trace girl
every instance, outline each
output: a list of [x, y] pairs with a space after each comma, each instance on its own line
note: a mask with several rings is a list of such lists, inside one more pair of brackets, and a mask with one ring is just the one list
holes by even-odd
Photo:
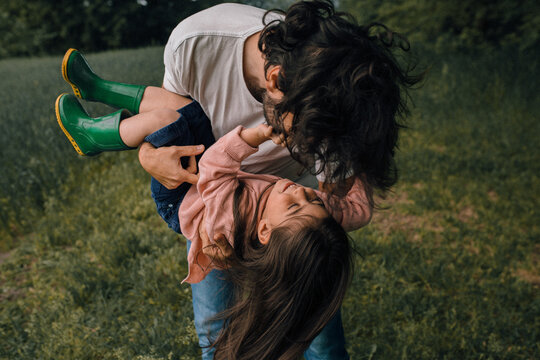
[[[188, 256], [189, 273], [184, 281], [195, 283], [200, 281], [216, 266], [226, 267], [235, 287], [233, 305], [219, 316], [226, 325], [214, 344], [216, 359], [297, 359], [312, 340], [339, 309], [351, 276], [352, 265], [347, 231], [359, 228], [369, 221], [370, 209], [361, 182], [358, 178], [345, 197], [340, 198], [300, 186], [288, 180], [269, 175], [258, 175], [242, 172], [239, 167], [245, 158], [255, 153], [260, 145], [271, 139], [278, 144], [283, 144], [283, 139], [272, 133], [272, 128], [265, 125], [247, 129], [239, 126], [209, 147], [200, 160], [197, 186], [186, 184], [185, 189], [155, 195], [159, 207], [176, 210], [160, 213], [173, 229], [184, 234], [192, 243]], [[123, 109], [98, 119], [90, 118], [74, 96], [63, 94], [58, 97], [55, 107], [57, 119], [64, 132], [79, 153], [93, 155], [103, 151], [124, 149], [138, 146], [145, 138], [156, 146], [193, 144], [202, 142], [208, 147], [213, 141], [207, 122], [201, 120], [203, 114], [197, 103], [185, 98], [178, 97], [178, 110], [156, 109], [129, 117]], [[215, 264], [203, 251], [199, 228], [203, 228], [212, 240], [216, 234], [222, 234], [234, 248], [234, 256], [223, 264]], [[186, 167], [192, 173], [196, 173], [196, 160], [192, 155]]]

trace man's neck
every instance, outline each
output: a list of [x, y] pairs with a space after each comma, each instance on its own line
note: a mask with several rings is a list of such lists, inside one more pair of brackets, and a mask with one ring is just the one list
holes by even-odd
[[262, 54], [258, 47], [258, 43], [260, 32], [258, 32], [250, 36], [244, 43], [243, 62], [243, 74], [246, 85], [254, 98], [261, 102], [261, 92], [260, 90], [265, 88], [264, 59]]

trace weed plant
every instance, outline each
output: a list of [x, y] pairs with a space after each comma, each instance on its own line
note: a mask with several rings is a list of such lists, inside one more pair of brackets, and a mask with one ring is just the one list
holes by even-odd
[[[429, 72], [425, 85], [413, 93], [415, 107], [401, 136], [397, 163], [402, 177], [368, 227], [351, 234], [357, 251], [355, 276], [342, 310], [348, 349], [353, 359], [540, 359], [540, 258], [538, 202], [540, 191], [538, 137], [539, 133], [538, 54], [522, 54], [509, 50], [478, 54], [436, 54], [424, 49], [419, 55]], [[171, 232], [156, 213], [149, 191], [149, 177], [139, 166], [136, 151], [104, 154], [94, 158], [79, 158], [56, 124], [52, 107], [58, 93], [71, 90], [60, 78], [60, 57], [0, 61], [1, 148], [0, 207], [0, 359], [194, 359], [200, 356], [193, 325], [189, 285], [180, 283], [187, 273], [184, 239]], [[105, 77], [126, 82], [160, 85], [162, 70], [162, 47], [87, 55], [94, 69]], [[111, 109], [84, 103], [94, 116]]]

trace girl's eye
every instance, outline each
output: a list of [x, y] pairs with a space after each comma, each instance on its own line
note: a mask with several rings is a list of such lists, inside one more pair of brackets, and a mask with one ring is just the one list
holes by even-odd
[[294, 207], [299, 205], [295, 203], [291, 203], [293, 204], [289, 205], [288, 210], [292, 209]]

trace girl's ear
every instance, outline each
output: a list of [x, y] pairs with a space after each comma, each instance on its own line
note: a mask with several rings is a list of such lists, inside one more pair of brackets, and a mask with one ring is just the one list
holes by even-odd
[[266, 219], [261, 219], [259, 222], [258, 227], [257, 229], [259, 242], [265, 246], [268, 242], [270, 238], [271, 230], [268, 223]]
[[277, 102], [281, 100], [283, 96], [283, 92], [278, 89], [278, 79], [279, 73], [281, 69], [280, 66], [276, 66], [270, 67], [266, 74], [265, 84], [268, 96]]

